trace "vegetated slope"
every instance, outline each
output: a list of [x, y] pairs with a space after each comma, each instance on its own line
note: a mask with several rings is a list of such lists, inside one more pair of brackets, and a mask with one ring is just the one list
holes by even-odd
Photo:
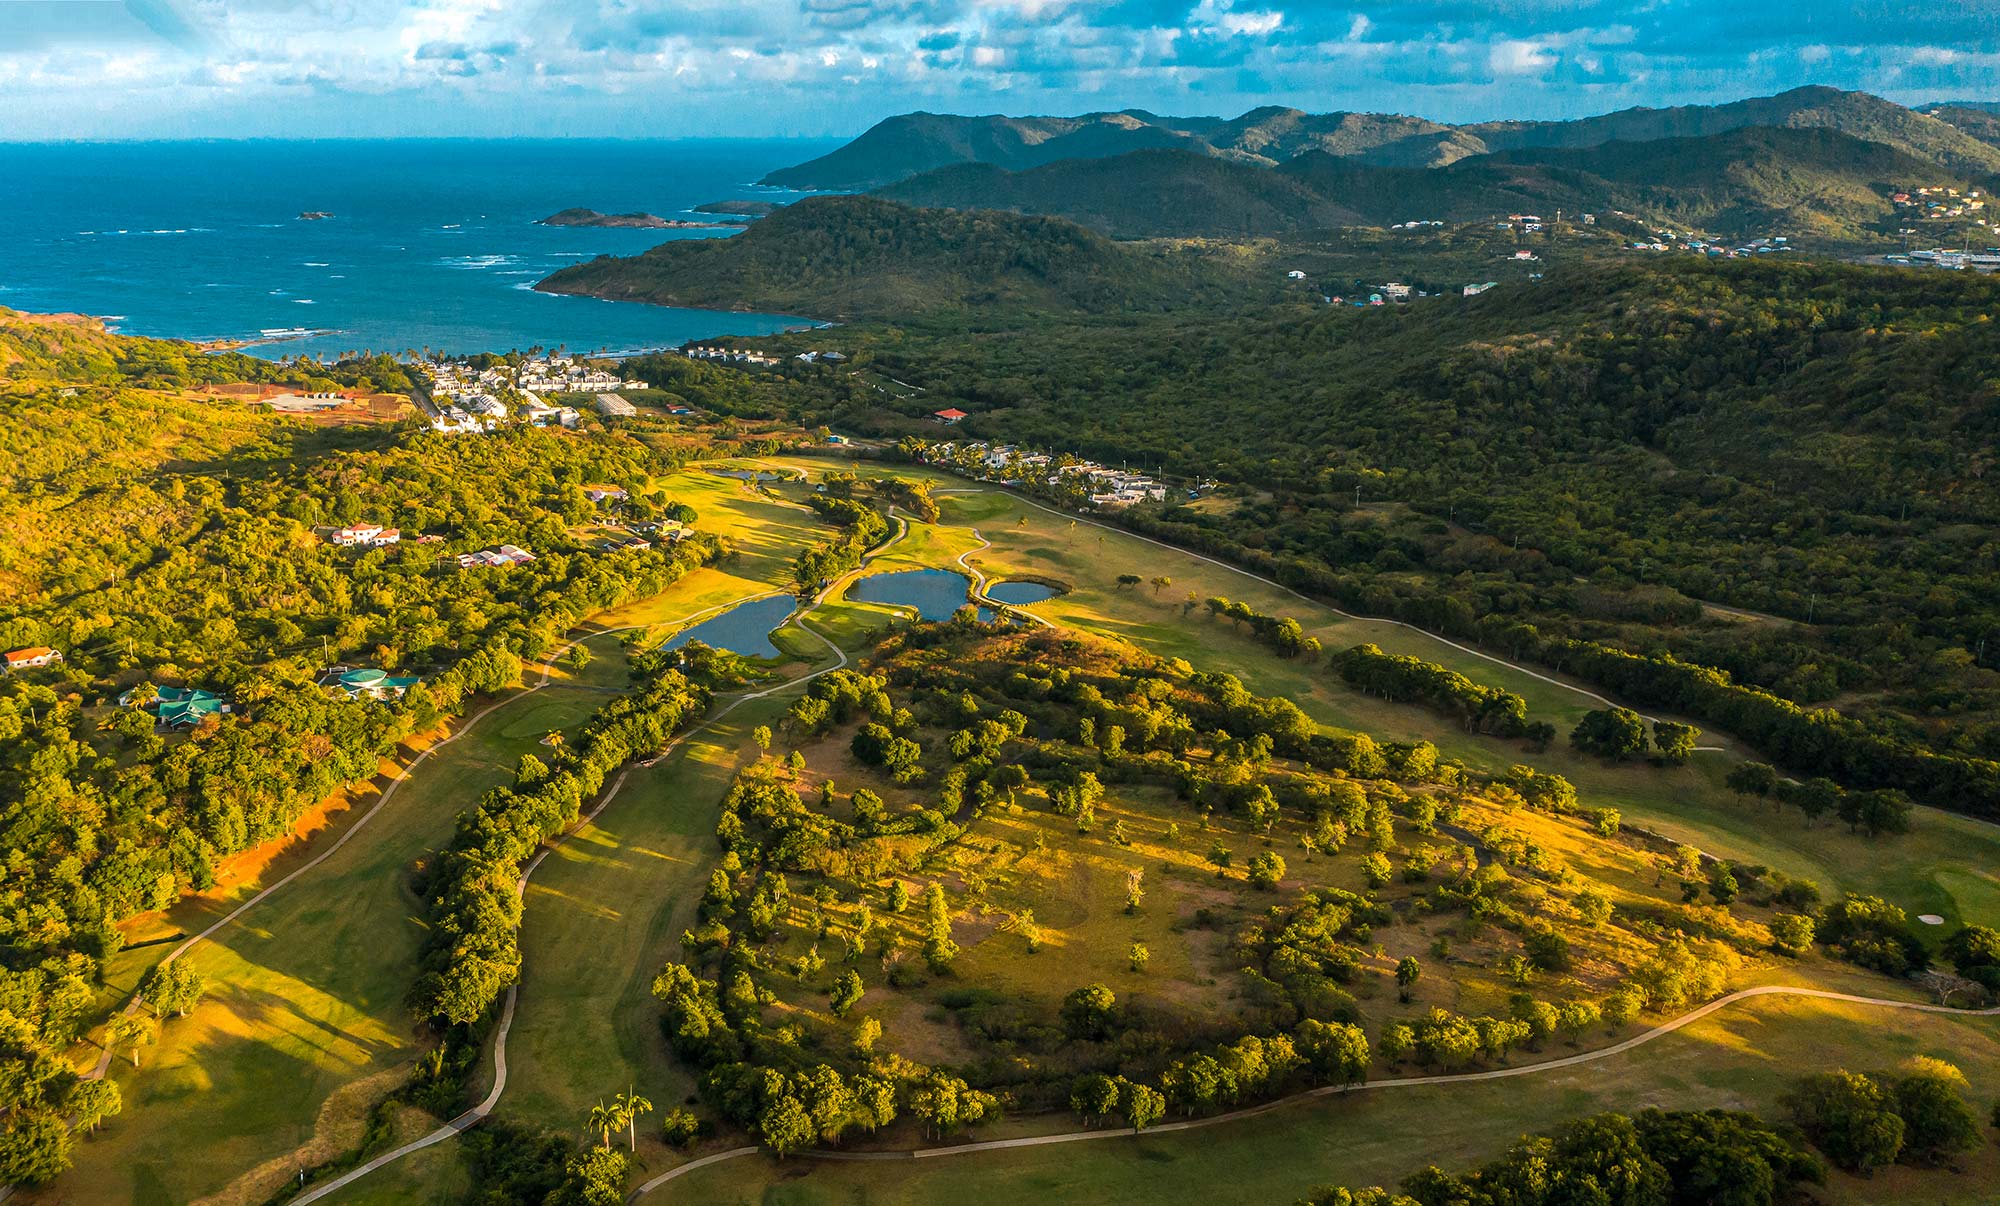
[[877, 194], [915, 205], [991, 209], [1056, 215], [1119, 236], [1251, 236], [1363, 223], [1364, 215], [1319, 193], [1308, 181], [1258, 166], [1230, 162], [1185, 151], [1142, 151], [1112, 159], [1063, 161], [1016, 174], [982, 163], [943, 168], [888, 187]]
[[1936, 106], [1925, 110], [1926, 114], [1950, 125], [1962, 133], [2000, 149], [2000, 102], [1964, 103]]
[[1076, 313], [1153, 311], [1222, 303], [1247, 286], [1227, 250], [1211, 256], [1185, 250], [1124, 246], [1062, 219], [919, 209], [872, 196], [809, 198], [767, 217], [734, 239], [673, 242], [629, 258], [604, 257], [563, 270], [536, 285], [541, 290], [674, 305], [777, 310], [829, 317], [884, 315], [911, 317], [939, 311], [991, 310]]
[[764, 183], [790, 187], [841, 190], [871, 189], [954, 164], [978, 163], [1018, 171], [1066, 159], [1101, 158], [1166, 147], [1269, 166], [1315, 152], [1391, 167], [1439, 168], [1474, 155], [1531, 148], [1581, 149], [1609, 142], [1709, 136], [1747, 127], [1822, 128], [1889, 145], [1957, 173], [1978, 176], [2000, 174], [2000, 149], [1951, 123], [1865, 93], [1807, 86], [1773, 96], [1709, 106], [1694, 105], [1662, 109], [1635, 108], [1573, 121], [1501, 121], [1455, 126], [1403, 115], [1351, 113], [1309, 114], [1292, 108], [1262, 108], [1235, 118], [1164, 118], [1138, 110], [1073, 117], [966, 117], [921, 113], [888, 118], [844, 147], [813, 161], [769, 174]]
[[920, 205], [1004, 209], [1061, 216], [1116, 235], [1242, 237], [1314, 230], [1355, 223], [1382, 224], [1413, 218], [1470, 221], [1516, 212], [1625, 211], [1651, 220], [1703, 226], [1726, 234], [1794, 233], [1854, 240], [1893, 213], [1888, 194], [1911, 181], [1964, 184], [1962, 179], [1898, 149], [1831, 130], [1750, 127], [1698, 137], [1608, 143], [1579, 150], [1538, 149], [1474, 156], [1437, 169], [1383, 167], [1320, 152], [1305, 153], [1274, 169], [1181, 153], [1140, 152], [1113, 160], [1060, 162], [1018, 174], [976, 164], [943, 169], [885, 188], [881, 194]]

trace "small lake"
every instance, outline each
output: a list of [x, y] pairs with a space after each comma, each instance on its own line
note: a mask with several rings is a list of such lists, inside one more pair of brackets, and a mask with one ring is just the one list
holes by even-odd
[[708, 469], [709, 473], [716, 476], [757, 483], [777, 482], [791, 480], [793, 475], [781, 472], [744, 469]]
[[[880, 573], [861, 578], [846, 591], [846, 598], [857, 601], [915, 608], [922, 620], [934, 622], [947, 620], [969, 602], [970, 578], [961, 572], [937, 569], [927, 569]], [[981, 608], [980, 619], [992, 619], [990, 609]]]
[[989, 585], [985, 593], [990, 599], [1013, 606], [1024, 606], [1048, 600], [1056, 595], [1056, 589], [1043, 583], [1028, 581], [1003, 581]]
[[770, 633], [785, 621], [796, 605], [796, 600], [788, 595], [781, 594], [741, 603], [722, 613], [679, 632], [666, 643], [665, 648], [674, 650], [698, 640], [712, 647], [748, 657], [771, 657], [780, 655], [780, 651], [769, 639]]

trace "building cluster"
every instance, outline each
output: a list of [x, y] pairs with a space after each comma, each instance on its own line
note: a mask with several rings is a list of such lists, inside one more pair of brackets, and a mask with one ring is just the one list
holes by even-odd
[[1938, 221], [1970, 219], [1977, 225], [1988, 225], [1982, 215], [1985, 203], [1981, 190], [1973, 189], [1962, 192], [1955, 187], [1939, 186], [1921, 186], [1916, 188], [1891, 194], [1890, 200], [1903, 220]]
[[575, 427], [581, 417], [575, 408], [552, 403], [554, 396], [647, 388], [645, 381], [626, 380], [613, 373], [586, 365], [574, 357], [554, 355], [478, 368], [469, 363], [444, 360], [429, 361], [420, 366], [428, 376], [431, 398], [439, 413], [433, 425], [442, 432], [489, 432], [510, 421], [536, 426]]
[[1787, 236], [1764, 236], [1737, 243], [1713, 240], [1688, 232], [1679, 233], [1669, 230], [1654, 230], [1652, 240], [1634, 240], [1625, 245], [1630, 251], [1679, 252], [1697, 254], [1714, 259], [1741, 259], [1792, 251]]
[[808, 351], [797, 354], [795, 359], [804, 363], [818, 363], [838, 365], [846, 362], [847, 356], [837, 351]]
[[1986, 272], [2000, 271], [2000, 247], [1989, 247], [1979, 251], [1961, 249], [1939, 248], [1912, 251], [1902, 255], [1890, 255], [1883, 258], [1887, 264], [1927, 266], [1948, 270], [1974, 270]]
[[690, 345], [682, 349], [683, 354], [693, 359], [735, 365], [774, 366], [781, 362], [778, 358], [758, 351], [715, 345]]
[[927, 461], [951, 464], [1012, 487], [1045, 488], [1065, 496], [1082, 496], [1098, 507], [1118, 508], [1148, 501], [1165, 501], [1169, 487], [1147, 475], [1109, 467], [1086, 459], [1027, 452], [1014, 445], [996, 445], [976, 440], [940, 444], [927, 450]]

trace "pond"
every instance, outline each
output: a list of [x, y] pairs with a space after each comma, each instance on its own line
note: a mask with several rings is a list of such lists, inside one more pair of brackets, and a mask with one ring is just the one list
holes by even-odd
[[[969, 602], [970, 578], [962, 573], [937, 568], [880, 573], [861, 578], [847, 590], [846, 598], [856, 601], [915, 608], [922, 620], [934, 622], [950, 619], [958, 610]], [[980, 608], [980, 620], [992, 620], [991, 609]]]
[[769, 639], [770, 633], [785, 621], [796, 605], [796, 600], [789, 595], [780, 594], [743, 602], [720, 614], [678, 632], [664, 646], [668, 649], [678, 649], [693, 641], [700, 641], [712, 647], [750, 657], [771, 657], [780, 655], [780, 651]]
[[1042, 583], [1029, 581], [1003, 581], [989, 585], [985, 593], [990, 599], [1013, 606], [1023, 606], [1041, 602], [1054, 597], [1057, 592], [1055, 588]]
[[757, 483], [777, 482], [790, 480], [794, 475], [783, 472], [746, 469], [728, 469], [712, 468], [706, 471], [716, 476]]

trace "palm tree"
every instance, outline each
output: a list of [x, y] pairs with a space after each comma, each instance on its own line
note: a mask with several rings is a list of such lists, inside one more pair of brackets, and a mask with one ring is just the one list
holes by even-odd
[[608, 1149], [609, 1143], [609, 1135], [622, 1121], [615, 1110], [606, 1107], [601, 1101], [590, 1109], [586, 1124], [587, 1131], [593, 1131], [599, 1134], [603, 1146]]
[[636, 1153], [636, 1117], [652, 1111], [654, 1107], [649, 1100], [632, 1092], [628, 1088], [627, 1092], [617, 1094], [614, 1103], [614, 1111], [622, 1117], [627, 1127], [631, 1150]]

